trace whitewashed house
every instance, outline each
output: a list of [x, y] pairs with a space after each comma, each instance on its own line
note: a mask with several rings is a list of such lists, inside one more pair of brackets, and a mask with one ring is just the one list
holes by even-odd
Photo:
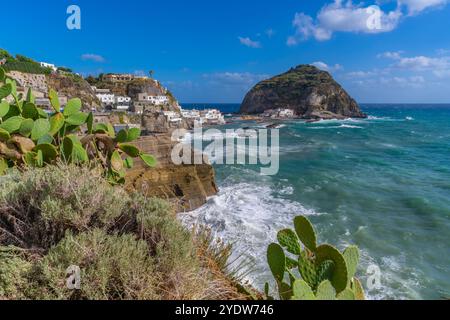
[[181, 113], [184, 118], [192, 119], [196, 119], [200, 118], [200, 111], [194, 109], [192, 110], [187, 110], [181, 109]]
[[204, 114], [203, 113], [203, 117], [207, 123], [214, 124], [225, 124], [226, 122], [223, 115], [222, 114], [219, 110], [215, 109], [209, 109], [211, 110], [206, 110]]
[[103, 105], [113, 105], [115, 102], [115, 95], [112, 93], [111, 93], [109, 89], [96, 89], [96, 95]]
[[116, 109], [126, 111], [130, 109], [131, 99], [131, 97], [125, 96], [115, 96], [114, 100], [115, 106]]
[[278, 116], [281, 118], [290, 118], [294, 117], [294, 111], [290, 109], [279, 109], [278, 112]]
[[168, 121], [174, 123], [178, 123], [182, 122], [182, 119], [180, 114], [176, 112], [172, 111], [164, 111], [163, 114], [167, 117]]
[[151, 103], [155, 105], [162, 105], [168, 103], [169, 101], [168, 97], [164, 95], [151, 95], [144, 93], [140, 93], [138, 96], [138, 100], [141, 101], [143, 101]]
[[57, 67], [53, 64], [48, 63], [44, 62], [40, 62], [40, 66], [44, 68], [49, 68], [53, 70], [55, 72], [57, 71]]

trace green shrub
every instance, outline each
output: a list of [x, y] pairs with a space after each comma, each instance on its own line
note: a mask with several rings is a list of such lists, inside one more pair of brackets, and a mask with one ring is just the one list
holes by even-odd
[[[234, 299], [247, 297], [238, 292], [235, 284], [221, 269], [223, 257], [228, 257], [229, 252], [216, 247], [214, 243], [202, 239], [202, 235], [188, 231], [180, 223], [170, 205], [163, 200], [145, 197], [137, 193], [130, 195], [119, 185], [112, 185], [105, 180], [100, 169], [59, 163], [41, 168], [33, 168], [23, 171], [14, 168], [7, 175], [0, 177], [0, 299]], [[73, 264], [81, 268], [81, 290], [68, 290], [66, 270]]]
[[21, 299], [25, 298], [24, 293], [27, 287], [27, 283], [26, 274], [30, 272], [32, 267], [32, 263], [28, 262], [23, 256], [20, 251], [13, 247], [0, 247], [0, 299], [3, 297], [7, 297], [10, 299]]
[[[70, 231], [55, 247], [51, 248], [47, 255], [37, 264], [36, 268], [40, 274], [37, 282], [32, 280], [30, 287], [40, 289], [33, 292], [35, 299], [61, 299], [65, 300], [74, 298], [94, 300], [133, 299], [145, 300], [158, 298], [157, 285], [159, 280], [154, 270], [154, 263], [148, 253], [149, 248], [146, 242], [135, 238], [132, 234], [118, 235], [108, 235], [105, 231], [97, 229], [74, 236]], [[74, 291], [65, 286], [66, 273], [67, 267], [74, 265], [80, 267], [81, 291]]]

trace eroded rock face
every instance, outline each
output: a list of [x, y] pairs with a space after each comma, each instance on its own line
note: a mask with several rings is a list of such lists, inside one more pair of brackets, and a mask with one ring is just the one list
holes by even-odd
[[258, 114], [270, 109], [285, 108], [294, 110], [297, 115], [307, 119], [326, 118], [333, 117], [337, 118], [344, 117], [366, 117], [359, 107], [355, 100], [349, 96], [347, 92], [336, 82], [328, 72], [322, 71], [313, 66], [307, 65], [301, 65], [283, 74], [261, 82], [256, 85], [246, 96], [242, 104], [240, 112], [244, 114]]
[[87, 81], [79, 77], [73, 77], [66, 75], [53, 74], [48, 76], [48, 87], [53, 89], [57, 91], [60, 96], [67, 96], [68, 99], [75, 98], [80, 98], [83, 104], [83, 108], [86, 110], [90, 110], [92, 108], [100, 109], [101, 104], [97, 97], [95, 93]]
[[199, 165], [174, 165], [171, 160], [171, 155], [172, 149], [175, 144], [167, 133], [142, 137], [135, 144], [146, 153], [154, 155], [158, 161], [158, 166], [155, 168], [148, 168], [140, 161], [136, 161], [134, 168], [127, 173], [126, 184], [127, 191], [139, 190], [148, 196], [152, 196], [166, 199], [174, 205], [178, 212], [191, 211], [201, 206], [206, 203], [208, 197], [215, 195], [218, 191], [215, 180], [215, 173], [213, 168], [210, 164], [206, 163]]
[[180, 122], [170, 122], [167, 117], [163, 114], [155, 112], [145, 112], [142, 117], [142, 121], [141, 125], [145, 133], [164, 133], [171, 134], [174, 130], [183, 129], [189, 130], [194, 127], [185, 118]]

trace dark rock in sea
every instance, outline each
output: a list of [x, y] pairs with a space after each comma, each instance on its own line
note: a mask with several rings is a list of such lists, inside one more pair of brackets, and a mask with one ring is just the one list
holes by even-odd
[[296, 116], [307, 119], [338, 119], [351, 117], [358, 118], [365, 118], [366, 116], [360, 109], [357, 103], [332, 77], [329, 73], [310, 65], [300, 65], [285, 73], [259, 83], [247, 94], [241, 106], [240, 112], [243, 114], [260, 114], [267, 110], [279, 108], [295, 110]]

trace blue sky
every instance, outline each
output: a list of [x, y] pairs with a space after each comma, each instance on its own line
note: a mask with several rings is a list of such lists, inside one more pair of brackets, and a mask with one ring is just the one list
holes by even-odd
[[[377, 1], [299, 0], [270, 1], [266, 0], [231, 0], [223, 1], [185, 0], [147, 1], [141, 0], [115, 1], [97, 0], [47, 1], [24, 0], [8, 2], [2, 9], [3, 30], [0, 34], [0, 48], [42, 60], [70, 67], [84, 75], [112, 72], [146, 73], [150, 70], [155, 70], [155, 77], [170, 87], [181, 102], [241, 102], [246, 92], [258, 81], [285, 71], [299, 64], [314, 64], [331, 72], [344, 87], [358, 102], [450, 103], [450, 5], [448, 0], [381, 0]], [[67, 7], [74, 4], [81, 8], [81, 30], [68, 30], [66, 26]]]

